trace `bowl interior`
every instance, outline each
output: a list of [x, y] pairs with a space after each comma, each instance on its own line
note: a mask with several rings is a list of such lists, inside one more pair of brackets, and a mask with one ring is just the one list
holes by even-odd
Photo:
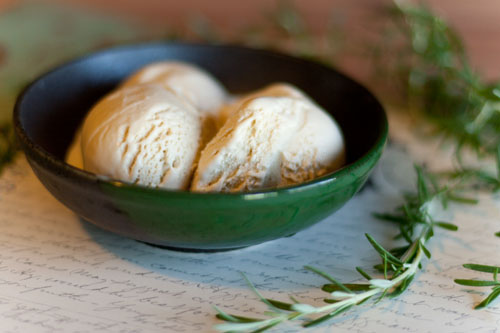
[[288, 82], [301, 88], [319, 104], [332, 114], [339, 124], [345, 137], [347, 149], [347, 162], [352, 163], [368, 152], [380, 137], [384, 125], [381, 119], [380, 106], [370, 93], [356, 83], [334, 70], [329, 70], [318, 64], [274, 53], [229, 46], [188, 45], [184, 44], [157, 44], [138, 47], [125, 47], [108, 50], [77, 61], [57, 69], [42, 78], [29, 88], [29, 93], [24, 95], [19, 116], [20, 124], [31, 141], [50, 154], [59, 159], [63, 159], [76, 130], [87, 112], [98, 99], [111, 90], [128, 75], [148, 63], [168, 59], [191, 62], [207, 70], [220, 80], [231, 93], [240, 93], [258, 89], [272, 82]]

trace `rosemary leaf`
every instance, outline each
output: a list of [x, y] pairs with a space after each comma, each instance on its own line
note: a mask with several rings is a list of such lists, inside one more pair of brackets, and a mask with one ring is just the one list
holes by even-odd
[[431, 255], [430, 251], [426, 248], [424, 244], [421, 241], [420, 246], [421, 248], [424, 253], [428, 259], [431, 259]]
[[261, 295], [259, 291], [257, 290], [253, 284], [243, 272], [241, 272], [242, 275], [247, 284], [250, 288], [259, 298], [262, 302], [269, 306], [269, 308], [274, 309], [275, 307], [274, 305]]
[[448, 197], [449, 200], [459, 203], [464, 204], [469, 204], [474, 205], [478, 203], [478, 200], [473, 198], [470, 198], [459, 196], [455, 194], [450, 194]]
[[456, 279], [455, 279], [454, 282], [461, 285], [468, 286], [482, 287], [483, 286], [493, 286], [500, 285], [500, 282], [495, 281], [479, 280]]
[[375, 213], [372, 215], [377, 218], [377, 219], [404, 224], [409, 222], [408, 221], [406, 217], [389, 214]]
[[215, 316], [222, 320], [229, 321], [227, 322], [243, 323], [258, 322], [262, 320], [260, 319], [233, 315], [230, 315], [225, 312], [216, 306], [214, 306], [215, 310], [219, 313]]
[[412, 240], [410, 234], [409, 235], [407, 228], [408, 230], [408, 225], [401, 225], [400, 228], [400, 233], [405, 240], [409, 243], [412, 243]]
[[[351, 291], [364, 291], [370, 289], [370, 284], [344, 284], [344, 286], [348, 288]], [[322, 290], [326, 292], [331, 292], [344, 290], [335, 284], [326, 284], [322, 286]]]
[[446, 229], [452, 231], [457, 231], [459, 227], [454, 224], [446, 222], [434, 222], [433, 224], [441, 228]]
[[282, 310], [289, 311], [293, 311], [292, 308], [293, 304], [288, 303], [271, 299], [265, 299], [271, 304], [275, 307]]
[[303, 325], [305, 327], [312, 327], [317, 325], [334, 317], [348, 310], [354, 306], [355, 305], [349, 305], [341, 307], [337, 310], [320, 317], [314, 320]]
[[356, 267], [356, 269], [365, 279], [370, 280], [373, 278], [368, 274], [360, 267]]
[[350, 289], [336, 279], [334, 278], [330, 275], [318, 269], [307, 265], [303, 267], [323, 277], [339, 287], [341, 289], [345, 291], [346, 292], [350, 293], [351, 291]]
[[474, 308], [476, 309], [481, 309], [486, 307], [497, 298], [500, 294], [500, 287], [495, 287], [493, 290], [486, 299], [485, 299], [479, 304]]
[[[427, 231], [426, 236], [425, 234], [424, 240], [426, 241], [434, 236], [434, 230], [431, 226]], [[428, 250], [427, 249], [426, 250], [424, 246], [424, 251]], [[427, 253], [426, 254], [427, 256]]]
[[429, 197], [429, 193], [428, 189], [423, 172], [422, 168], [416, 165], [415, 164], [415, 168], [417, 172], [417, 181], [418, 195], [420, 203], [423, 203], [428, 201]]
[[386, 258], [387, 261], [397, 266], [402, 266], [403, 262], [397, 258], [393, 256], [390, 252], [385, 249], [373, 239], [373, 237], [368, 234], [364, 234], [370, 243], [374, 248], [380, 255], [382, 258]]
[[464, 264], [463, 267], [468, 269], [480, 272], [493, 273], [496, 271], [500, 270], [500, 267], [496, 266], [483, 265], [475, 264]]
[[[497, 175], [497, 179], [500, 180], [500, 142], [497, 146], [496, 153], [496, 159]], [[495, 91], [496, 90], [492, 91], [495, 92]], [[498, 98], [498, 95], [497, 96]]]
[[331, 304], [339, 302], [339, 300], [337, 300], [329, 298], [326, 298], [322, 300], [326, 303], [327, 303]]

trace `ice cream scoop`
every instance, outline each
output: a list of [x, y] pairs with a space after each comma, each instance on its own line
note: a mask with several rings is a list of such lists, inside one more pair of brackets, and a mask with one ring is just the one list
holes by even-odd
[[302, 98], [306, 99], [308, 97], [298, 89], [292, 85], [287, 83], [273, 83], [263, 88], [245, 95], [235, 98], [231, 101], [221, 106], [218, 113], [217, 118], [217, 123], [219, 128], [222, 127], [225, 122], [233, 112], [236, 112], [241, 105], [245, 102], [251, 99], [259, 97], [291, 97]]
[[345, 145], [342, 133], [338, 125], [335, 120], [316, 104], [309, 102], [309, 108], [307, 109], [305, 123], [296, 134], [288, 146], [283, 152], [281, 164], [281, 179], [280, 186], [294, 185], [314, 179], [333, 171], [341, 167], [345, 164]]
[[177, 61], [163, 61], [148, 65], [133, 74], [122, 83], [122, 87], [126, 87], [141, 84], [157, 84], [186, 100], [199, 110], [202, 117], [202, 137], [204, 142], [208, 142], [215, 134], [221, 121], [218, 118], [218, 110], [226, 101], [227, 97], [227, 93], [224, 87], [210, 74], [204, 70], [194, 65]]
[[339, 127], [329, 115], [297, 88], [286, 84], [276, 84], [241, 98], [231, 105], [233, 109], [227, 112], [228, 118], [224, 125], [203, 151], [191, 187], [195, 191], [239, 191], [297, 184], [317, 178], [342, 166], [345, 162], [344, 140]]
[[85, 119], [81, 134], [81, 149], [84, 169], [99, 174], [135, 184], [172, 189], [187, 189], [200, 146], [201, 122], [199, 112], [189, 103], [175, 94], [157, 85], [138, 84], [122, 88], [106, 96], [94, 106]]
[[224, 125], [202, 151], [196, 172], [191, 187], [195, 191], [224, 191], [228, 192], [252, 190], [262, 188], [279, 186], [281, 178], [281, 166], [282, 152], [286, 149], [296, 133], [303, 126], [306, 112], [309, 105], [302, 100], [286, 97], [260, 97], [244, 102], [236, 112], [232, 113]]
[[293, 85], [286, 83], [275, 83], [255, 92], [240, 98], [244, 101], [261, 96], [285, 96], [302, 99], [310, 104], [306, 114], [305, 123], [295, 135], [289, 146], [283, 152], [281, 167], [281, 179], [280, 186], [292, 185], [304, 182], [316, 178], [341, 167], [345, 162], [345, 146], [342, 134], [340, 128], [333, 118], [302, 91]]
[[181, 62], [173, 61], [165, 61], [151, 64], [144, 67], [129, 77], [121, 86], [124, 87], [145, 83], [152, 84], [158, 84], [173, 92], [178, 96], [184, 98], [190, 102], [194, 107], [202, 112], [202, 114], [207, 113], [215, 117], [219, 108], [225, 101], [227, 94], [224, 88], [214, 77], [204, 70], [196, 66]]

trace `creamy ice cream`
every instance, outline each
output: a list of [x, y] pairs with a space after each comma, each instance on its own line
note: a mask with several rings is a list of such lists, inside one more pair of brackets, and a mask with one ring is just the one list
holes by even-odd
[[81, 149], [84, 169], [92, 172], [135, 184], [172, 189], [187, 189], [201, 144], [201, 120], [199, 112], [188, 102], [169, 91], [157, 85], [133, 85], [124, 87], [108, 95], [95, 105], [85, 119], [81, 134]]
[[[123, 82], [119, 89], [131, 87], [136, 85], [155, 84], [160, 86], [188, 102], [192, 104], [200, 113], [202, 123], [201, 128], [201, 138], [202, 144], [206, 143], [215, 135], [218, 109], [226, 100], [227, 94], [223, 86], [207, 72], [195, 66], [181, 62], [171, 61], [165, 61], [151, 64], [143, 68], [132, 75]], [[81, 130], [78, 130], [73, 143], [68, 150], [66, 161], [70, 164], [79, 168], [83, 168], [83, 160], [81, 150]]]
[[220, 107], [217, 117], [217, 124], [219, 128], [222, 127], [225, 122], [229, 117], [232, 113], [236, 112], [241, 105], [245, 102], [251, 99], [259, 97], [291, 97], [302, 98], [307, 99], [306, 95], [299, 90], [295, 87], [289, 84], [285, 83], [274, 83], [256, 91], [233, 99], [230, 103], [225, 104]]
[[131, 75], [121, 86], [124, 87], [145, 83], [152, 84], [158, 84], [171, 91], [190, 102], [196, 109], [215, 117], [219, 109], [226, 100], [227, 94], [223, 86], [213, 77], [208, 73], [200, 68], [186, 63], [174, 61], [165, 61], [151, 64], [141, 69], [137, 72]]
[[224, 125], [202, 151], [196, 172], [191, 187], [195, 191], [242, 191], [268, 187], [274, 187], [280, 184], [281, 174], [280, 168], [282, 152], [286, 149], [296, 132], [303, 126], [306, 112], [309, 105], [302, 100], [286, 97], [260, 97], [244, 102], [236, 112], [232, 113]]
[[323, 110], [298, 89], [288, 84], [275, 84], [249, 95], [244, 96], [221, 111], [229, 118], [219, 132], [202, 152], [191, 188], [195, 191], [238, 191], [298, 184], [321, 176], [342, 166], [345, 161], [343, 136], [336, 122]]
[[133, 74], [122, 83], [122, 87], [126, 87], [141, 84], [157, 84], [170, 91], [191, 103], [200, 113], [202, 117], [202, 134], [203, 141], [208, 142], [215, 134], [221, 121], [218, 118], [218, 110], [226, 101], [227, 97], [227, 93], [224, 87], [210, 74], [197, 66], [177, 61], [164, 61], [148, 65]]
[[68, 153], [68, 163], [95, 173], [135, 184], [172, 189], [190, 189], [194, 191], [243, 191], [292, 185], [313, 179], [339, 168], [345, 161], [344, 143], [341, 131], [333, 119], [300, 90], [290, 84], [282, 83], [273, 84], [255, 92], [235, 99], [230, 103], [224, 105], [227, 95], [223, 87], [207, 73], [196, 67], [178, 62], [163, 62], [150, 65], [140, 70], [127, 79], [118, 89], [101, 100], [88, 114]]
[[302, 183], [319, 177], [340, 168], [345, 164], [345, 148], [343, 136], [337, 123], [323, 110], [315, 104], [309, 102], [309, 106], [304, 125], [296, 134], [288, 146], [283, 153], [281, 165], [281, 179], [280, 186], [284, 186]]

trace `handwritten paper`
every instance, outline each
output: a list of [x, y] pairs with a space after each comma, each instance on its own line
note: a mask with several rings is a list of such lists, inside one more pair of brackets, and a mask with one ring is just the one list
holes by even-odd
[[[293, 236], [239, 250], [215, 253], [184, 253], [157, 248], [104, 231], [80, 219], [51, 196], [36, 179], [22, 156], [0, 178], [0, 332], [210, 332], [218, 321], [215, 317], [214, 305], [230, 312], [259, 317], [266, 308], [246, 286], [239, 272], [245, 272], [265, 296], [287, 301], [290, 294], [304, 302], [319, 305], [327, 295], [318, 288], [327, 281], [302, 268], [308, 264], [323, 269], [343, 281], [356, 281], [360, 279], [353, 267], [361, 266], [369, 270], [379, 260], [363, 235], [366, 231], [388, 248], [394, 243], [395, 226], [374, 219], [371, 214], [376, 211], [387, 211], [399, 203], [398, 193], [411, 185], [412, 173], [408, 152], [414, 153], [418, 142], [413, 142], [410, 150], [405, 138], [393, 132], [394, 143], [388, 150], [368, 185], [340, 211], [314, 226]], [[396, 299], [384, 300], [376, 306], [364, 305], [310, 331], [321, 332], [500, 332], [500, 302], [480, 312], [472, 308], [484, 297], [489, 288], [471, 290], [453, 283], [453, 278], [477, 278], [480, 273], [467, 271], [460, 266], [467, 262], [500, 264], [500, 240], [492, 235], [499, 230], [500, 203], [498, 199], [482, 194], [480, 205], [470, 207], [454, 207], [442, 217], [459, 225], [459, 232], [441, 232], [428, 244], [434, 257], [425, 263], [409, 290]], [[300, 329], [298, 323], [279, 327], [276, 331], [296, 332]], [[411, 157], [425, 161], [425, 154]], [[425, 143], [417, 148], [424, 152]]]

